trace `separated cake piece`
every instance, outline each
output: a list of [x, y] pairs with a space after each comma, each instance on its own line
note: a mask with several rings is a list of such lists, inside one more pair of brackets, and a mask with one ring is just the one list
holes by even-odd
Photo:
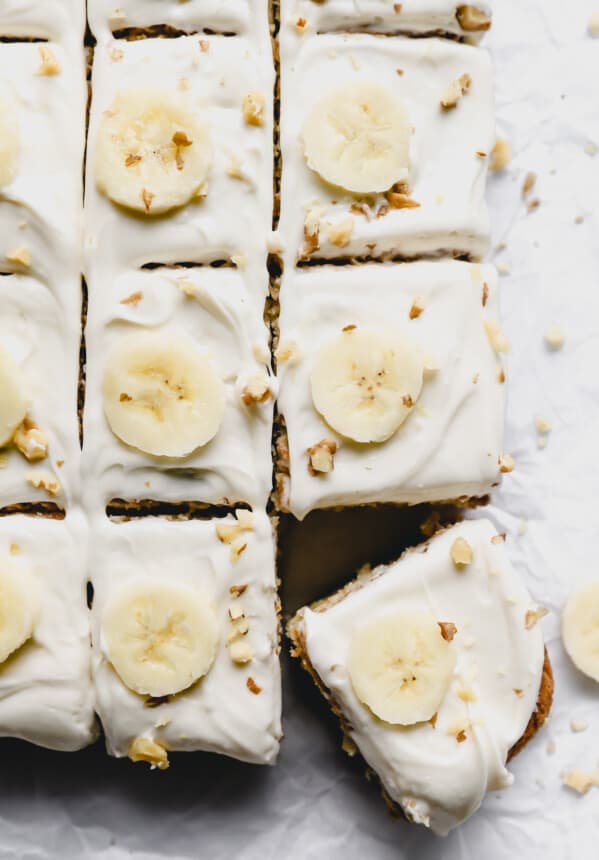
[[505, 762], [531, 738], [547, 718], [552, 698], [552, 676], [538, 620], [546, 611], [536, 605], [509, 562], [503, 539], [487, 520], [464, 522], [438, 535], [422, 547], [407, 552], [399, 561], [363, 574], [337, 594], [297, 613], [288, 628], [295, 650], [339, 718], [344, 732], [380, 780], [387, 802], [410, 819], [443, 835], [477, 811], [486, 793], [508, 787], [513, 781]]
[[65, 521], [47, 520], [24, 516], [11, 516], [0, 519], [0, 661], [0, 735], [20, 738], [55, 750], [74, 751], [89, 744], [97, 737], [91, 677], [89, 614], [86, 603], [86, 524], [79, 514], [70, 514]]
[[143, 519], [126, 523], [98, 522], [92, 540], [94, 674], [98, 709], [110, 754], [148, 763], [161, 769], [168, 767], [168, 752], [201, 750], [225, 754], [251, 763], [272, 764], [276, 759], [281, 733], [279, 652], [273, 533], [267, 515], [241, 510], [223, 519], [183, 522]]
[[494, 142], [492, 71], [488, 54], [480, 49], [440, 39], [383, 38], [365, 34], [328, 35], [281, 40], [281, 145], [283, 162], [280, 231], [286, 262], [323, 258], [412, 258], [418, 256], [469, 256], [477, 260], [485, 254], [489, 239], [489, 223], [485, 197], [486, 164]]
[[[82, 216], [82, 174], [85, 128], [86, 88], [82, 46], [75, 52], [59, 43], [18, 43], [1, 45], [0, 54], [0, 272], [28, 272], [42, 279], [57, 293], [72, 288], [72, 278], [80, 276], [82, 261], [81, 238]], [[78, 285], [76, 299], [81, 299]]]
[[357, 267], [311, 267], [285, 273], [281, 288], [280, 337], [276, 353], [280, 389], [278, 403], [287, 431], [278, 441], [278, 503], [301, 520], [311, 509], [382, 502], [405, 503], [458, 500], [486, 495], [509, 467], [502, 459], [505, 390], [502, 354], [509, 346], [499, 330], [497, 274], [493, 267], [451, 261], [404, 264], [373, 264]]
[[244, 34], [253, 33], [267, 39], [269, 34], [268, 23], [268, 0], [182, 0], [118, 0], [118, 4], [113, 0], [88, 0], [88, 15], [91, 29], [98, 38], [109, 38], [111, 33], [127, 32], [131, 29], [157, 28], [192, 33], [207, 30], [225, 34]]
[[449, 35], [460, 38], [476, 39], [491, 28], [491, 3], [478, 0], [473, 4], [465, 4], [451, 0], [406, 0], [400, 4], [392, 0], [281, 0], [282, 26], [293, 28], [297, 34], [342, 30], [371, 31], [377, 33], [402, 33], [415, 35], [432, 34]]
[[264, 262], [272, 212], [272, 99], [274, 72], [271, 53], [242, 37], [231, 38], [210, 36], [101, 43], [94, 55], [86, 189], [86, 251], [88, 276], [96, 272], [109, 276], [124, 269], [148, 263], [203, 262], [247, 256], [249, 251]]
[[[30, 502], [53, 502], [62, 507], [74, 501], [79, 495], [79, 478], [80, 456], [77, 408], [80, 326], [79, 316], [51, 293], [45, 285], [26, 275], [14, 274], [0, 278], [0, 507]], [[64, 296], [79, 289], [79, 282], [62, 283]]]
[[69, 41], [79, 46], [79, 50], [82, 54], [82, 44], [85, 30], [86, 8], [85, 0], [2, 0], [0, 7], [0, 37], [20, 39], [53, 39], [64, 42]]
[[84, 478], [89, 507], [103, 507], [113, 497], [129, 500], [152, 499], [172, 501], [195, 500], [211, 504], [246, 502], [265, 507], [272, 485], [271, 434], [276, 385], [271, 373], [267, 330], [261, 315], [268, 286], [266, 269], [205, 268], [166, 268], [125, 274], [114, 280], [91, 280], [87, 335], [87, 385], [84, 427]]

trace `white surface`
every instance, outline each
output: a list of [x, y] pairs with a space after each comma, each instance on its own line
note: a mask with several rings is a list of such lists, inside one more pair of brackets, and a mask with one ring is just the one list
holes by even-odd
[[[557, 692], [551, 723], [512, 764], [516, 785], [504, 794], [490, 796], [474, 818], [444, 841], [403, 823], [391, 823], [377, 793], [339, 749], [339, 734], [298, 670], [285, 666], [284, 726], [286, 735], [278, 768], [265, 770], [197, 754], [177, 757], [168, 773], [150, 773], [141, 765], [112, 761], [96, 750], [69, 757], [5, 742], [0, 796], [1, 858], [104, 860], [195, 860], [199, 857], [214, 860], [320, 860], [324, 858], [398, 860], [593, 860], [599, 841], [599, 789], [581, 798], [561, 786], [559, 772], [575, 765], [592, 768], [599, 764], [599, 687], [578, 674], [565, 657], [559, 639], [559, 611], [571, 588], [597, 575], [599, 511], [596, 505], [599, 336], [599, 255], [598, 234], [599, 160], [584, 153], [587, 141], [599, 142], [597, 95], [599, 43], [586, 36], [587, 18], [599, 5], [596, 0], [565, 4], [560, 0], [502, 0], [489, 41], [497, 64], [498, 129], [511, 139], [517, 157], [506, 174], [491, 179], [490, 199], [496, 242], [506, 239], [509, 248], [499, 257], [511, 263], [514, 274], [502, 280], [505, 329], [512, 343], [508, 440], [519, 466], [487, 512], [509, 535], [507, 549], [535, 597], [553, 612], [543, 623], [556, 674]], [[536, 170], [540, 209], [528, 215], [519, 191], [526, 170]], [[366, 540], [353, 515], [332, 548], [337, 558], [348, 554], [347, 544]], [[561, 353], [547, 353], [542, 341], [543, 330], [554, 321], [561, 324], [568, 338]], [[553, 420], [547, 449], [537, 450], [532, 416], [538, 411]], [[586, 719], [591, 727], [583, 734], [570, 733], [569, 719]], [[330, 584], [303, 590], [302, 600], [320, 595]], [[545, 752], [549, 737], [556, 741], [555, 755]], [[529, 521], [526, 534], [517, 535], [521, 519]], [[368, 516], [372, 540], [380, 538]], [[577, 215], [585, 215], [584, 224], [573, 224]]]

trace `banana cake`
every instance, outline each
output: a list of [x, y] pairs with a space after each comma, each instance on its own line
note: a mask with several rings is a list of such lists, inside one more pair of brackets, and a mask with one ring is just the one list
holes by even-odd
[[271, 436], [276, 382], [271, 374], [268, 335], [261, 311], [268, 287], [266, 269], [207, 268], [162, 268], [125, 273], [90, 290], [87, 331], [87, 398], [84, 422], [83, 473], [87, 509], [102, 508], [114, 497], [131, 501], [151, 499], [175, 502], [191, 500], [211, 504], [245, 502], [264, 508], [272, 486]]
[[0, 518], [0, 587], [2, 618], [0, 629], [0, 736], [17, 737], [55, 750], [70, 751], [81, 749], [94, 741], [97, 735], [90, 661], [90, 622], [86, 599], [87, 561], [87, 525], [81, 513], [72, 513], [64, 520], [43, 519], [20, 515]]
[[369, 31], [377, 33], [405, 34], [422, 36], [436, 34], [471, 40], [478, 39], [491, 28], [492, 8], [490, 3], [478, 0], [473, 4], [465, 4], [450, 0], [404, 0], [400, 3], [389, 0], [282, 0], [281, 7], [282, 25], [309, 33], [341, 30], [346, 31]]
[[91, 578], [95, 592], [92, 614], [93, 670], [98, 710], [110, 755], [146, 762], [161, 770], [169, 766], [168, 752], [202, 750], [225, 754], [251, 763], [272, 764], [276, 759], [281, 733], [279, 651], [273, 527], [266, 515], [240, 510], [222, 519], [182, 522], [146, 518], [117, 523], [101, 518], [92, 523]]
[[479, 260], [489, 246], [489, 222], [485, 193], [488, 157], [494, 144], [493, 87], [491, 61], [485, 50], [443, 39], [416, 39], [357, 34], [300, 35], [289, 28], [281, 33], [281, 143], [282, 163], [280, 235], [286, 265], [324, 259], [370, 258], [379, 259], [425, 256], [466, 256]]
[[485, 496], [510, 467], [510, 460], [502, 460], [505, 393], [503, 354], [509, 347], [498, 326], [499, 304], [497, 274], [493, 266], [453, 261], [427, 261], [414, 263], [310, 267], [283, 273], [280, 298], [279, 341], [276, 353], [279, 388], [278, 407], [286, 428], [278, 443], [278, 504], [301, 519], [312, 509], [375, 503], [413, 503], [469, 499]]
[[364, 573], [338, 593], [298, 612], [288, 626], [295, 656], [299, 657], [339, 718], [350, 749], [354, 744], [380, 782], [387, 802], [411, 820], [443, 836], [478, 810], [487, 792], [508, 788], [514, 781], [506, 763], [546, 721], [551, 705], [553, 682], [539, 621], [545, 611], [534, 602], [510, 563], [502, 537], [487, 520], [463, 522], [440, 533], [422, 546], [409, 551], [396, 562]]

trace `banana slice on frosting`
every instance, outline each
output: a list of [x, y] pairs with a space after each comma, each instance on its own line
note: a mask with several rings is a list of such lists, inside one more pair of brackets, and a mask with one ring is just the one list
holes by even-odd
[[409, 415], [421, 392], [423, 381], [423, 360], [418, 350], [408, 342], [382, 331], [371, 331], [348, 326], [340, 335], [324, 345], [316, 357], [311, 376], [312, 397], [315, 407], [333, 429], [343, 436], [360, 443], [382, 443], [394, 434]]
[[113, 349], [107, 360], [103, 383], [104, 411], [113, 433], [126, 444], [151, 455], [178, 458], [185, 457], [211, 440], [219, 430], [223, 418], [226, 398], [224, 385], [213, 369], [208, 359], [198, 353], [192, 341], [186, 337], [147, 332], [129, 335]]
[[348, 665], [351, 683], [357, 698], [379, 718], [391, 724], [407, 726], [431, 719], [438, 710], [447, 692], [456, 663], [456, 653], [450, 642], [443, 637], [440, 625], [431, 613], [424, 611], [399, 611], [379, 618], [358, 628], [352, 635]]
[[19, 367], [9, 353], [0, 348], [0, 448], [10, 442], [15, 432], [26, 416], [28, 404], [23, 395], [24, 385]]
[[302, 132], [304, 152], [309, 166], [327, 182], [351, 192], [366, 194], [385, 192], [397, 183], [405, 182], [408, 178], [411, 128], [403, 106], [388, 89], [373, 81], [361, 80], [328, 92], [314, 107], [305, 121]]
[[185, 585], [146, 580], [134, 580], [123, 586], [106, 605], [102, 618], [101, 640], [104, 653], [125, 685], [138, 694], [158, 697], [176, 694], [188, 688], [209, 671], [215, 658], [218, 641], [218, 626], [214, 608], [198, 592]]
[[14, 181], [17, 172], [18, 160], [20, 148], [20, 135], [17, 112], [13, 101], [3, 93], [0, 93], [0, 187], [8, 185]]
[[599, 682], [599, 580], [589, 583], [572, 594], [568, 600], [562, 616], [562, 637], [565, 649], [578, 669], [593, 680]]
[[205, 187], [212, 160], [212, 147], [208, 128], [183, 96], [175, 92], [145, 88], [131, 88], [118, 92], [110, 109], [106, 111], [97, 136], [95, 166], [95, 178], [98, 189], [117, 204], [150, 215], [158, 215], [185, 204], [205, 192]]
[[37, 582], [31, 574], [12, 563], [10, 559], [0, 558], [0, 664], [4, 663], [8, 657], [20, 648], [30, 639], [39, 616], [40, 606]]

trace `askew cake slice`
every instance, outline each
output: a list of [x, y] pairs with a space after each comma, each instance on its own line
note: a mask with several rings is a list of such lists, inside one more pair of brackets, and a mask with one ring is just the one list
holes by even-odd
[[161, 27], [188, 33], [201, 33], [205, 30], [226, 34], [246, 34], [250, 31], [260, 35], [264, 40], [268, 40], [268, 3], [263, 0], [171, 0], [162, 0], [158, 3], [153, 0], [119, 0], [118, 7], [113, 0], [88, 0], [88, 14], [91, 31], [99, 38], [109, 38], [111, 33], [128, 32], [131, 28], [138, 29]]
[[276, 760], [281, 732], [280, 718], [281, 704], [278, 625], [273, 530], [266, 514], [240, 510], [222, 519], [180, 522], [149, 518], [121, 523], [99, 520], [93, 527], [91, 575], [94, 591], [92, 631], [94, 678], [98, 710], [110, 755], [146, 762], [161, 769], [168, 767], [168, 752], [201, 750], [225, 754], [251, 763], [272, 764]]
[[405, 0], [401, 4], [390, 0], [281, 0], [281, 11], [283, 34], [287, 28], [300, 37], [308, 33], [342, 30], [369, 31], [377, 33], [402, 33], [412, 35], [427, 35], [436, 34], [469, 39], [477, 39], [491, 27], [491, 3], [478, 0], [473, 4], [466, 4], [450, 0]]
[[487, 792], [506, 788], [514, 782], [506, 763], [544, 724], [551, 706], [553, 681], [538, 620], [543, 614], [510, 564], [503, 539], [488, 520], [463, 522], [439, 534], [422, 546], [407, 552], [396, 562], [361, 575], [336, 594], [298, 612], [288, 626], [295, 656], [299, 657], [341, 721], [342, 729], [380, 780], [387, 803], [413, 821], [444, 835], [479, 809]]
[[272, 485], [271, 435], [276, 383], [270, 372], [268, 334], [262, 314], [268, 286], [266, 269], [205, 268], [163, 268], [125, 273], [115, 279], [91, 278], [87, 333], [87, 384], [84, 420], [83, 476], [88, 508], [103, 508], [113, 497], [133, 501], [148, 499], [174, 502], [197, 501], [215, 505], [242, 503], [265, 507]]
[[91, 677], [89, 613], [86, 603], [87, 561], [86, 554], [87, 526], [81, 514], [71, 513], [62, 521], [18, 515], [0, 518], [0, 584], [1, 604], [0, 639], [0, 736], [20, 738], [35, 744], [57, 750], [75, 751], [93, 742], [97, 734]]
[[273, 192], [272, 135], [274, 69], [271, 50], [244, 37], [205, 36], [168, 39], [157, 38], [101, 42], [94, 53], [85, 199], [86, 275], [101, 269], [108, 276], [123, 269], [150, 263], [206, 262], [254, 255], [264, 262], [271, 225]]
[[27, 275], [11, 274], [0, 278], [0, 460], [0, 507], [33, 502], [52, 502], [64, 508], [79, 498], [80, 449], [77, 404], [79, 369], [80, 320], [78, 301], [65, 302], [68, 292], [74, 299], [80, 288], [78, 279], [64, 280], [61, 284], [62, 296], [58, 298], [42, 283]]
[[278, 444], [278, 505], [301, 519], [312, 509], [375, 503], [411, 504], [430, 501], [463, 500], [486, 495], [512, 463], [502, 460], [505, 390], [502, 354], [509, 347], [498, 326], [499, 309], [497, 275], [493, 267], [448, 261], [405, 264], [372, 264], [354, 267], [310, 267], [284, 273], [280, 294], [279, 344], [276, 351], [279, 382], [278, 407], [286, 428]]
[[282, 176], [280, 233], [287, 261], [361, 257], [380, 259], [425, 256], [468, 256], [477, 260], [485, 254], [489, 239], [489, 219], [484, 195], [488, 158], [495, 140], [491, 59], [484, 50], [442, 39], [384, 38], [369, 34], [327, 34], [306, 37], [295, 47], [281, 43], [281, 126]]

